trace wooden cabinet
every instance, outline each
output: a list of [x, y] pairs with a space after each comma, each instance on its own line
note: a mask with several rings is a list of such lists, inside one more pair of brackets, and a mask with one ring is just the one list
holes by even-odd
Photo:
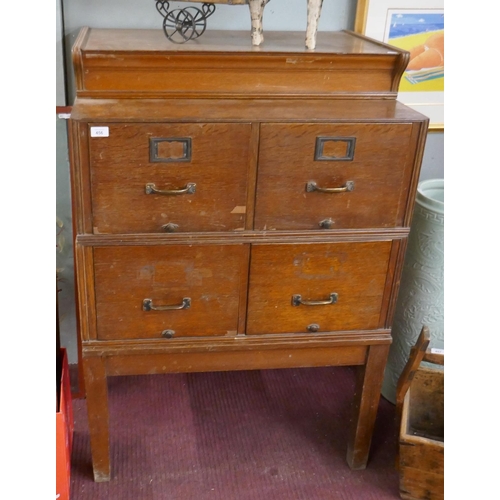
[[245, 32], [207, 32], [199, 41], [178, 46], [170, 43], [161, 30], [108, 30], [83, 28], [73, 49], [77, 94], [71, 117], [71, 157], [81, 338], [94, 473], [97, 482], [110, 479], [107, 390], [107, 376], [156, 373], [352, 365], [360, 371], [353, 400], [353, 427], [349, 430], [347, 463], [356, 470], [366, 467], [386, 359], [391, 339], [391, 324], [399, 283], [428, 123], [427, 118], [396, 101], [399, 80], [408, 60], [408, 53], [349, 32], [319, 33], [315, 51], [302, 49], [302, 33], [266, 33], [265, 47], [253, 48]]

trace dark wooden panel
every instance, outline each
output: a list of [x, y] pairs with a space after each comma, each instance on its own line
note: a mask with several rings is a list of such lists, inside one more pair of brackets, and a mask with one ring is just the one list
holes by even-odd
[[433, 440], [444, 441], [444, 371], [429, 369], [422, 367], [416, 371], [408, 391], [409, 396], [408, 423], [408, 433]]
[[244, 351], [218, 352], [209, 353], [157, 354], [118, 357], [114, 356], [107, 359], [107, 375], [122, 375], [179, 372], [195, 372], [263, 369], [355, 365], [362, 364], [366, 357], [367, 346], [338, 347], [302, 348], [289, 350], [283, 349]]
[[340, 121], [353, 121], [385, 123], [396, 122], [418, 122], [426, 124], [428, 120], [425, 116], [399, 102], [392, 100], [371, 100], [351, 99], [325, 100], [309, 98], [305, 99], [280, 99], [272, 101], [268, 99], [128, 99], [120, 100], [103, 97], [98, 99], [76, 98], [71, 117], [75, 120], [85, 120], [131, 122], [206, 122], [208, 116], [212, 121], [250, 122], [304, 122], [306, 116], [310, 123]]
[[427, 473], [444, 475], [444, 442], [433, 441], [429, 439], [415, 438], [408, 437], [405, 441], [400, 442], [399, 452], [400, 458], [400, 466], [421, 470], [423, 477]]
[[444, 475], [410, 467], [402, 467], [400, 470], [400, 495], [403, 500], [444, 500]]
[[406, 238], [409, 232], [409, 228], [393, 228], [389, 229], [360, 230], [304, 231], [249, 231], [227, 232], [216, 232], [181, 234], [141, 234], [94, 235], [90, 234], [77, 236], [77, 241], [84, 246], [110, 246], [133, 245], [169, 245], [173, 244], [190, 245], [194, 242], [201, 244], [254, 243], [315, 243], [338, 242], [373, 241], [387, 241]]

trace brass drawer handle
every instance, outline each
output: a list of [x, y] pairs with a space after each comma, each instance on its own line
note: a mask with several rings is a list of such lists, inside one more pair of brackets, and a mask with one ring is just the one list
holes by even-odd
[[195, 193], [196, 189], [196, 183], [187, 183], [185, 187], [183, 188], [168, 190], [161, 190], [157, 189], [154, 183], [147, 183], [145, 186], [145, 193], [148, 194], [172, 195], [190, 194]]
[[316, 182], [312, 181], [306, 182], [306, 192], [313, 192], [315, 191], [323, 193], [337, 193], [348, 192], [353, 191], [354, 187], [354, 181], [347, 181], [344, 186], [340, 187], [328, 188], [323, 188], [318, 186]]
[[181, 304], [177, 305], [154, 306], [152, 299], [143, 299], [143, 310], [146, 311], [152, 311], [150, 310], [159, 311], [175, 310], [188, 309], [191, 305], [191, 298], [183, 298]]
[[338, 297], [338, 293], [330, 293], [330, 300], [308, 301], [302, 300], [302, 296], [300, 294], [296, 294], [292, 296], [292, 306], [298, 306], [302, 305], [311, 306], [328, 305], [337, 303]]

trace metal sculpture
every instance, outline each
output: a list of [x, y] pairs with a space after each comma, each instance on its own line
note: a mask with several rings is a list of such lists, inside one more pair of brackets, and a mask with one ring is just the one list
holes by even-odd
[[[163, 29], [167, 38], [174, 43], [183, 43], [197, 38], [205, 32], [208, 18], [213, 14], [216, 8], [215, 4], [248, 5], [250, 10], [251, 22], [251, 38], [253, 46], [260, 46], [264, 41], [262, 21], [264, 9], [269, 0], [205, 0], [200, 8], [192, 6], [180, 9], [169, 10], [170, 5], [168, 0], [155, 0], [157, 10], [163, 17]], [[307, 27], [305, 44], [307, 49], [315, 49], [317, 31], [323, 0], [307, 0], [308, 4], [307, 11]], [[176, 0], [184, 3], [191, 0]]]

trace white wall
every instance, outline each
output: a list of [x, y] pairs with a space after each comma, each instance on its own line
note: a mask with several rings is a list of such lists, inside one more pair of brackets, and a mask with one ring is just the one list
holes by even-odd
[[[115, 28], [162, 29], [163, 17], [156, 11], [156, 0], [108, 0], [104, 2], [100, 0], [63, 0], [65, 29], [68, 47], [72, 46], [81, 27], [86, 26], [97, 28]], [[268, 30], [305, 31], [307, 22], [307, 0], [271, 0], [266, 7], [263, 20], [264, 32]], [[326, 0], [323, 7], [319, 27], [319, 31], [326, 31], [346, 29], [353, 29], [356, 4], [354, 0]], [[234, 30], [247, 30], [250, 34], [250, 15], [248, 5], [217, 5], [215, 13], [207, 20], [207, 29]], [[186, 7], [190, 5], [200, 7], [202, 3], [172, 2], [170, 4], [170, 10]], [[73, 78], [70, 73], [69, 81], [72, 98]], [[68, 53], [67, 62], [71, 64]]]
[[[82, 26], [88, 25], [93, 27], [110, 28], [152, 28], [161, 27], [162, 16], [156, 11], [155, 0], [108, 0], [104, 2], [100, 0], [63, 0], [65, 15], [65, 24], [69, 31], [77, 30]], [[271, 0], [266, 8], [264, 16], [264, 30], [305, 30], [306, 22], [306, 0]], [[354, 26], [354, 21], [356, 2], [352, 0], [325, 0], [319, 29], [323, 31], [343, 29], [349, 26]], [[222, 5], [217, 5], [216, 12], [210, 17], [209, 28], [214, 29], [230, 29], [241, 30], [250, 29], [250, 19], [248, 6], [242, 5]], [[200, 7], [200, 3], [184, 3], [172, 1], [170, 5], [170, 10], [191, 5]]]
[[66, 106], [65, 81], [65, 66], [63, 46], [63, 38], [64, 34], [63, 29], [63, 20], [61, 0], [56, 0], [56, 106]]
[[431, 179], [444, 179], [444, 133], [431, 131], [432, 132], [428, 133], [421, 170], [420, 181]]

